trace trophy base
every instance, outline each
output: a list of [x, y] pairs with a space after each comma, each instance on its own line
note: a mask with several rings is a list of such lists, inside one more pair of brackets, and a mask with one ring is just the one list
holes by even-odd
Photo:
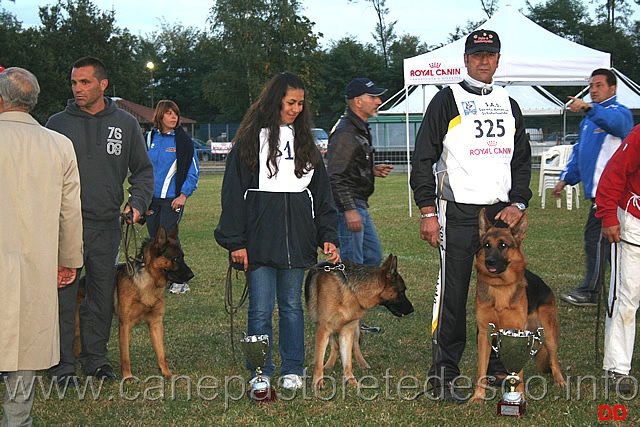
[[274, 388], [271, 387], [266, 390], [254, 391], [250, 389], [247, 392], [247, 396], [252, 400], [258, 403], [263, 403], [272, 402], [276, 401], [277, 396]]
[[510, 402], [500, 401], [497, 406], [497, 416], [508, 416], [517, 417], [525, 415], [526, 409], [526, 401], [522, 400], [524, 401], [518, 402]]

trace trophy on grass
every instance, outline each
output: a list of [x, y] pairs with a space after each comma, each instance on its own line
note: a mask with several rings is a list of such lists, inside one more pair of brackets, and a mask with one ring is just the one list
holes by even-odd
[[274, 401], [276, 398], [275, 390], [270, 386], [270, 382], [268, 378], [262, 376], [262, 368], [265, 364], [269, 353], [269, 336], [265, 334], [263, 335], [257, 335], [245, 336], [240, 342], [241, 348], [248, 362], [255, 371], [255, 376], [250, 382], [249, 397], [256, 401], [263, 402]]
[[488, 339], [493, 349], [509, 374], [505, 379], [505, 383], [510, 389], [503, 395], [503, 399], [497, 405], [497, 416], [520, 416], [525, 414], [526, 408], [526, 402], [522, 393], [516, 390], [521, 381], [518, 374], [523, 368], [531, 357], [535, 356], [542, 345], [544, 334], [543, 328], [538, 328], [536, 333], [528, 330], [508, 329], [500, 329], [495, 333], [496, 325], [489, 322], [488, 329]]

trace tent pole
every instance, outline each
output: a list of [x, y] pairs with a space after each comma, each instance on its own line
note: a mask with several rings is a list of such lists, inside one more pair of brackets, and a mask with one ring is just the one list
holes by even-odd
[[407, 181], [408, 197], [409, 213], [409, 217], [412, 217], [412, 202], [411, 197], [410, 174], [410, 147], [409, 118], [408, 89], [408, 85], [405, 85], [405, 114], [406, 124], [405, 128], [406, 132], [406, 149], [407, 171]]

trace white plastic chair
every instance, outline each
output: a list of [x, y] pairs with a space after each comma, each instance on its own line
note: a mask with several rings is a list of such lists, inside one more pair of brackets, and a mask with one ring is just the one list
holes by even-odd
[[[571, 155], [573, 149], [573, 145], [559, 145], [550, 148], [542, 153], [540, 166], [539, 193], [541, 197], [541, 203], [543, 210], [546, 205], [546, 189], [553, 189], [559, 180], [560, 173], [563, 171]], [[576, 207], [579, 208], [579, 199], [580, 195], [579, 184], [572, 186], [565, 186], [567, 209], [571, 210], [573, 206], [573, 193], [575, 192]], [[556, 206], [561, 209], [561, 200], [557, 199]]]

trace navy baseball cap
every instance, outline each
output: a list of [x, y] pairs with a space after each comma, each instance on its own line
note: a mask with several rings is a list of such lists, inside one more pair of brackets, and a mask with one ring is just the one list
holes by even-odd
[[373, 96], [379, 96], [385, 93], [389, 89], [377, 87], [374, 82], [367, 78], [354, 78], [345, 88], [345, 99], [352, 99], [365, 94]]
[[473, 32], [467, 37], [465, 44], [465, 54], [469, 55], [474, 53], [483, 51], [496, 53], [500, 52], [501, 43], [497, 33], [493, 31], [480, 29]]

